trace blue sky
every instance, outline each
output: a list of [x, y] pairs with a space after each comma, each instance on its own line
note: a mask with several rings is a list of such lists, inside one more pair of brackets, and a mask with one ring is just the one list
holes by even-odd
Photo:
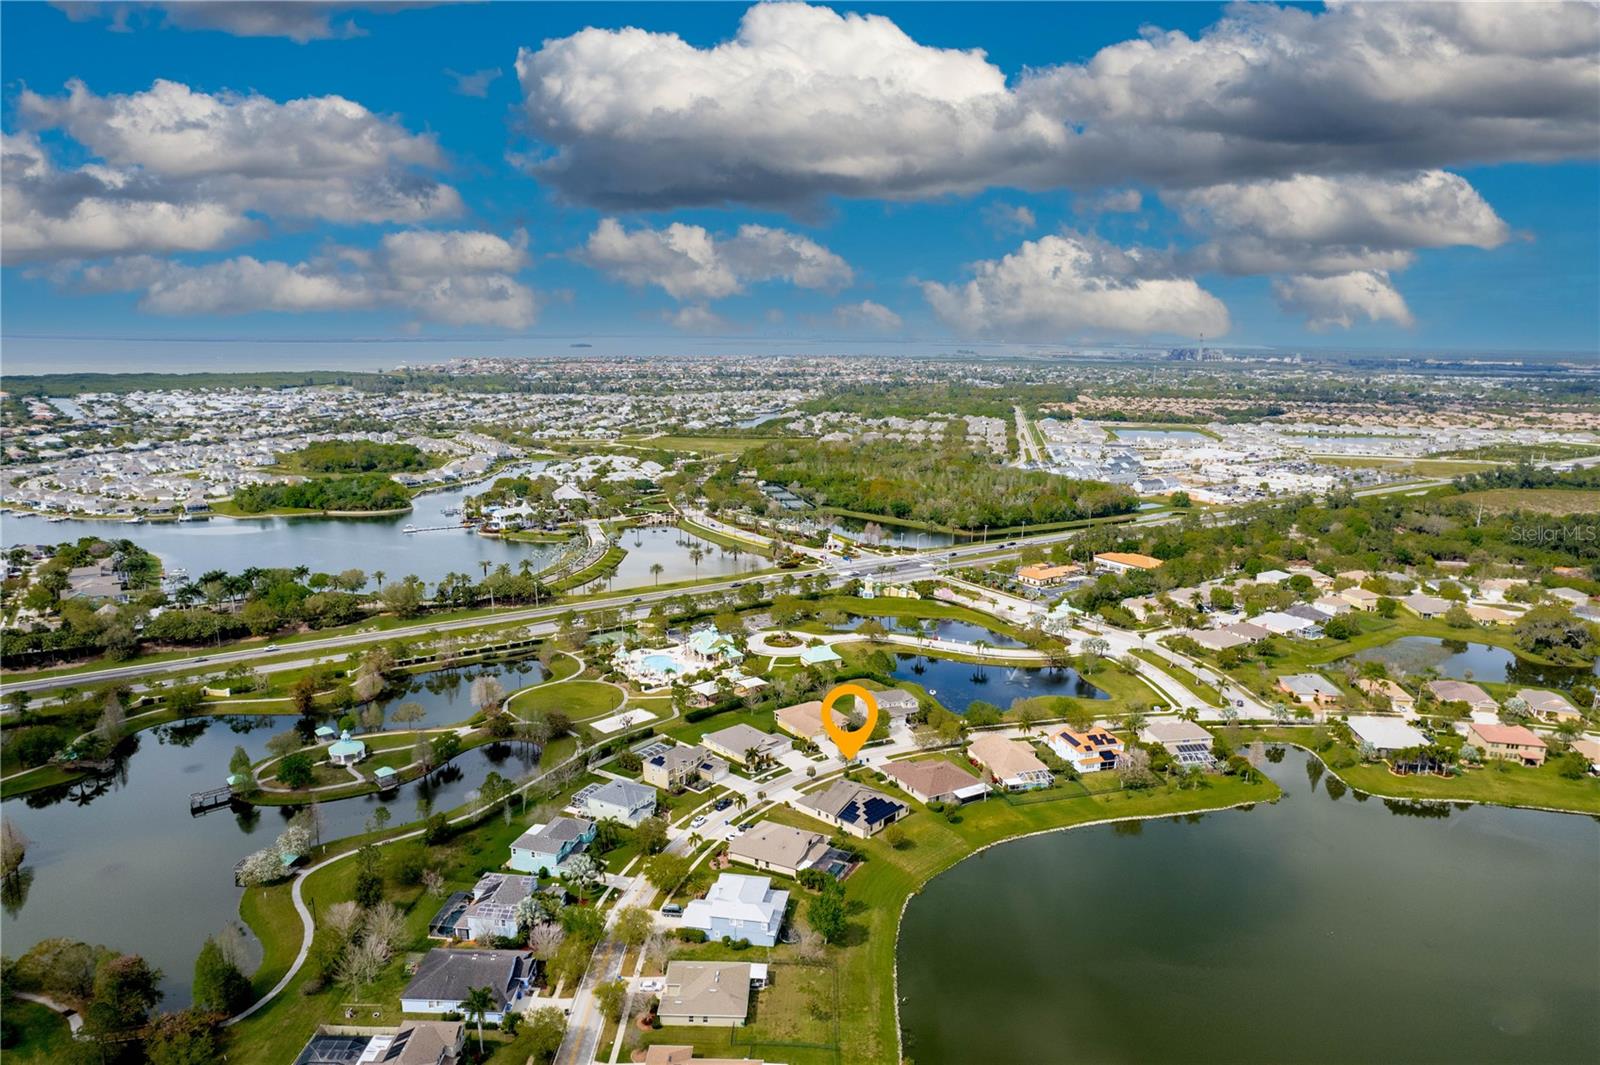
[[1578, 8], [1514, 6], [1428, 16], [1395, 4], [1362, 11], [1182, 4], [961, 5], [459, 5], [386, 12], [341, 4], [282, 11], [111, 3], [2, 8], [6, 174], [4, 330], [11, 368], [145, 361], [308, 364], [306, 352], [357, 351], [381, 364], [424, 355], [561, 351], [573, 338], [602, 337], [605, 350], [942, 350], [976, 341], [1056, 344], [1209, 338], [1231, 345], [1600, 350], [1599, 103], [1593, 12]]

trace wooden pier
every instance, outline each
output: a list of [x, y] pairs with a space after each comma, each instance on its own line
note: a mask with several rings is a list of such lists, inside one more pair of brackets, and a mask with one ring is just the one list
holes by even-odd
[[190, 793], [190, 809], [191, 815], [198, 815], [221, 807], [230, 805], [233, 797], [233, 788], [227, 785], [201, 792]]

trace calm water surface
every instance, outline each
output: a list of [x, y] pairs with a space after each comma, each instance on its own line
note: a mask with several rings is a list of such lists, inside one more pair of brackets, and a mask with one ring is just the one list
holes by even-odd
[[[248, 567], [291, 568], [304, 564], [314, 571], [333, 572], [359, 567], [370, 576], [381, 569], [389, 581], [413, 573], [432, 585], [451, 572], [464, 572], [477, 579], [482, 573], [480, 562], [510, 565], [515, 572], [524, 558], [540, 569], [554, 560], [560, 545], [519, 543], [480, 535], [457, 526], [459, 518], [443, 512], [460, 508], [466, 497], [484, 491], [489, 485], [482, 483], [415, 496], [412, 511], [403, 515], [363, 518], [276, 517], [243, 519], [217, 517], [188, 523], [158, 522], [130, 525], [108, 519], [48, 523], [43, 517], [7, 514], [0, 518], [0, 542], [6, 549], [17, 544], [58, 543], [91, 536], [130, 540], [161, 558], [168, 572], [184, 568], [192, 579], [217, 568], [235, 573]], [[450, 524], [447, 530], [405, 534], [406, 525], [425, 528]]]
[[[770, 562], [758, 553], [742, 549], [737, 559], [718, 545], [678, 528], [667, 526], [652, 526], [623, 530], [616, 543], [628, 552], [609, 579], [592, 582], [580, 591], [590, 592], [613, 588], [651, 587], [658, 582], [650, 567], [658, 564], [663, 567], [658, 583], [668, 583], [681, 580], [735, 575], [770, 566]], [[689, 549], [696, 544], [704, 551], [698, 566], [694, 562]]]
[[1592, 818], [1476, 807], [1427, 818], [1345, 790], [1296, 750], [1269, 769], [1288, 794], [1278, 805], [1128, 826], [1087, 828], [1012, 842], [968, 860], [931, 881], [907, 911], [898, 954], [907, 1056], [921, 1065], [1015, 1062], [1510, 1063], [1587, 1063], [1600, 1059], [1600, 827]]
[[938, 699], [941, 704], [956, 713], [965, 713], [973, 701], [986, 701], [1005, 710], [1016, 699], [1042, 695], [1057, 695], [1108, 700], [1108, 695], [1070, 668], [1055, 670], [1044, 667], [1021, 667], [1002, 665], [977, 665], [918, 655], [898, 653], [893, 677], [919, 683]]
[[[990, 647], [1023, 647], [1024, 643], [1011, 637], [974, 623], [951, 619], [935, 620], [928, 632], [935, 638], [970, 643], [983, 639]], [[915, 619], [884, 615], [852, 617], [848, 623], [834, 627], [840, 631], [855, 631], [869, 619], [878, 621], [890, 632], [913, 635], [917, 632]]]
[[[142, 954], [164, 971], [165, 1006], [178, 1009], [189, 1002], [193, 960], [205, 938], [236, 921], [241, 890], [233, 885], [232, 870], [237, 859], [272, 842], [295, 810], [287, 807], [220, 809], [195, 818], [188, 813], [189, 793], [221, 785], [235, 746], [243, 746], [253, 759], [265, 757], [268, 738], [299, 723], [286, 715], [202, 719], [138, 732], [125, 743], [117, 772], [106, 778], [6, 800], [2, 810], [30, 839], [21, 889], [4, 895], [3, 950], [14, 957], [45, 937], [66, 936]], [[324, 840], [360, 833], [380, 803], [390, 810], [392, 827], [419, 819], [418, 798], [427, 797], [440, 811], [462, 804], [492, 770], [512, 780], [537, 768], [537, 753], [520, 745], [494, 744], [469, 751], [423, 781], [405, 784], [389, 797], [366, 796], [321, 804]], [[389, 710], [406, 701], [418, 701], [429, 711], [423, 725], [441, 724], [470, 717], [470, 680], [485, 673], [495, 676], [508, 691], [534, 683], [543, 675], [536, 661], [447, 669], [413, 679], [409, 690], [384, 699]]]
[[1357, 661], [1380, 660], [1394, 673], [1421, 673], [1430, 669], [1447, 678], [1550, 687], [1570, 687], [1576, 680], [1595, 674], [1600, 676], [1600, 661], [1591, 670], [1580, 667], [1547, 666], [1521, 659], [1505, 648], [1483, 643], [1440, 639], [1435, 637], [1409, 636], [1352, 655]]

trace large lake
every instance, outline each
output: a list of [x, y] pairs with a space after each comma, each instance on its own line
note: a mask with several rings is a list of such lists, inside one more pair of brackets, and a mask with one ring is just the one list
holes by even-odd
[[[240, 519], [219, 517], [187, 523], [159, 522], [131, 525], [109, 520], [74, 520], [52, 523], [40, 516], [11, 513], [0, 516], [0, 545], [58, 543], [91, 536], [132, 541], [160, 557], [169, 573], [182, 568], [192, 579], [216, 568], [235, 573], [248, 567], [287, 568], [303, 565], [330, 574], [356, 567], [371, 576], [381, 569], [389, 582], [412, 573], [432, 586], [452, 571], [481, 579], [483, 563], [509, 565], [515, 571], [528, 559], [536, 571], [555, 562], [561, 544], [533, 544], [483, 536], [459, 526], [457, 512], [467, 497], [485, 491], [489, 484], [481, 483], [418, 495], [409, 514], [365, 518], [279, 517]], [[589, 585], [584, 591], [650, 586], [657, 578], [648, 571], [655, 564], [662, 565], [661, 583], [742, 572], [769, 565], [761, 556], [743, 551], [737, 561], [717, 546], [669, 526], [623, 531], [617, 543], [629, 552], [610, 580]], [[688, 549], [693, 542], [707, 551], [697, 568]], [[542, 463], [502, 474], [537, 472]], [[407, 525], [426, 531], [406, 534]]]
[[[188, 794], [222, 784], [234, 746], [243, 746], [255, 760], [266, 756], [267, 739], [298, 724], [292, 715], [198, 719], [190, 725], [160, 727], [139, 732], [125, 744], [113, 776], [5, 800], [3, 813], [28, 835], [25, 890], [4, 895], [4, 953], [15, 957], [46, 936], [65, 936], [142, 954], [164, 972], [165, 1005], [176, 1009], [188, 1004], [193, 961], [205, 937], [236, 921], [241, 890], [232, 883], [236, 860], [272, 842], [294, 810], [286, 807], [220, 809], [194, 818], [188, 811]], [[469, 751], [423, 781], [408, 783], [383, 800], [371, 795], [321, 804], [325, 841], [359, 833], [380, 803], [390, 810], [392, 827], [419, 819], [418, 798], [426, 796], [439, 811], [461, 805], [492, 770], [511, 780], [534, 771], [538, 756], [521, 745], [494, 744]], [[425, 727], [466, 719], [472, 712], [468, 695], [471, 679], [484, 673], [497, 678], [507, 691], [536, 682], [541, 672], [534, 661], [444, 670], [418, 677], [385, 703], [390, 711], [401, 702], [416, 701], [427, 711]]]
[[1589, 1063], [1600, 1058], [1600, 827], [1592, 818], [1482, 807], [1449, 808], [1447, 816], [1426, 817], [1343, 789], [1303, 753], [1292, 750], [1269, 771], [1288, 793], [1280, 803], [1198, 817], [1079, 829], [1017, 841], [992, 849], [933, 879], [907, 909], [898, 951], [906, 1054], [920, 1065], [967, 1065], [980, 1062]]

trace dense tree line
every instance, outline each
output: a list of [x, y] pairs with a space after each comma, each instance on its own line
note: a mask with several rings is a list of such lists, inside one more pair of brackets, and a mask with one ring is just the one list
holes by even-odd
[[1072, 520], [1131, 512], [1137, 505], [1137, 497], [1127, 488], [1004, 466], [966, 446], [962, 432], [952, 432], [943, 443], [918, 446], [886, 441], [862, 443], [776, 442], [748, 452], [742, 460], [764, 479], [789, 486], [816, 504], [966, 529], [995, 528]]
[[410, 502], [410, 495], [405, 488], [380, 472], [311, 480], [295, 484], [275, 483], [248, 486], [238, 490], [233, 499], [234, 504], [244, 513], [261, 513], [281, 509], [298, 509], [322, 511], [375, 511], [407, 508]]
[[364, 440], [329, 440], [314, 442], [286, 457], [286, 465], [312, 472], [345, 473], [420, 471], [433, 467], [435, 457], [414, 445], [405, 443], [382, 443]]

